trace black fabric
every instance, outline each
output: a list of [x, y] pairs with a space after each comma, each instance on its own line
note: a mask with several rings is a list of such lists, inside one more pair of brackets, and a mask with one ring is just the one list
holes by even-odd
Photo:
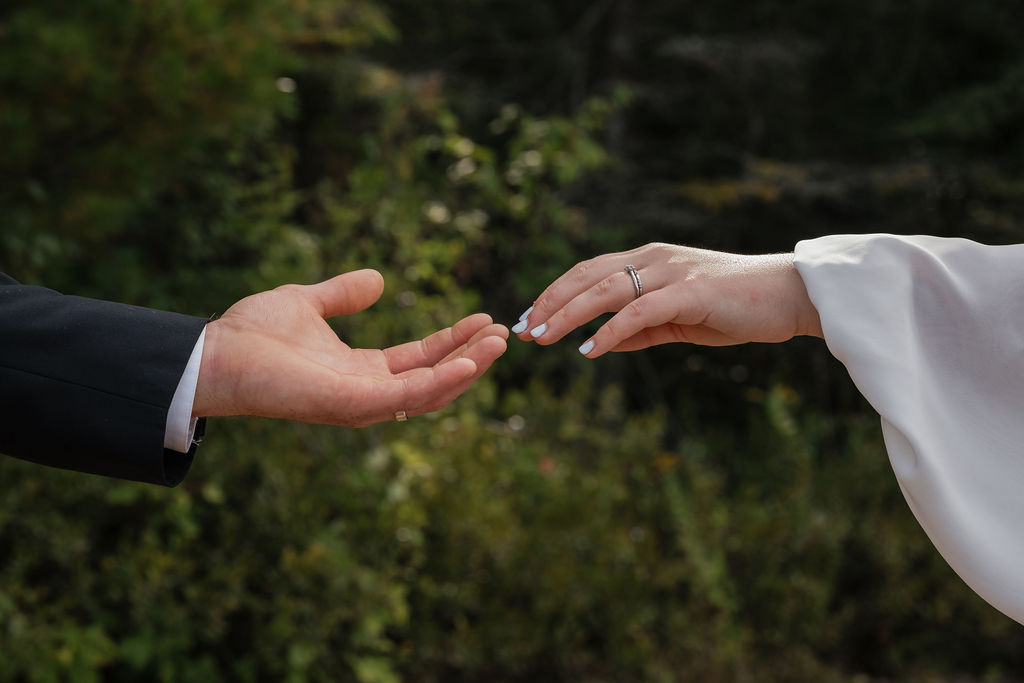
[[20, 285], [0, 272], [0, 452], [45, 465], [121, 478], [173, 486], [182, 480], [190, 467], [195, 447], [187, 455], [162, 448], [169, 404], [206, 319], [62, 294], [46, 288]]

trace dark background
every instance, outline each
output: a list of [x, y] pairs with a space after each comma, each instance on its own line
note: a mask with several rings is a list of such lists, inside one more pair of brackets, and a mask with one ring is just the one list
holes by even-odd
[[[371, 311], [336, 323], [340, 334], [356, 345], [379, 346], [415, 338], [478, 309], [511, 323], [549, 282], [581, 259], [658, 240], [747, 253], [791, 250], [799, 239], [840, 232], [924, 233], [1014, 244], [1024, 233], [1024, 9], [1010, 1], [845, 0], [776, 2], [384, 0], [8, 0], [0, 14], [0, 268], [18, 279], [74, 293], [209, 316], [254, 291], [369, 266], [386, 274], [386, 295]], [[586, 331], [548, 348], [513, 342], [486, 380], [440, 414], [359, 430], [244, 419], [215, 420], [186, 483], [173, 491], [0, 460], [0, 681], [101, 681], [1015, 681], [1024, 669], [1024, 631], [967, 589], [936, 553], [904, 504], [887, 462], [875, 416], [818, 339], [720, 349], [674, 346], [588, 361], [575, 352]]]

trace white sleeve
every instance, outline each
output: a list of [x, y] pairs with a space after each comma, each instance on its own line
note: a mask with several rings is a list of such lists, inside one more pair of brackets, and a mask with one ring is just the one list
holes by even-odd
[[198, 339], [174, 394], [168, 412], [165, 430], [164, 448], [184, 453], [189, 451], [193, 441], [197, 420], [191, 415], [196, 390], [206, 331], [204, 327]]
[[918, 236], [862, 235], [826, 237], [797, 244], [795, 262], [820, 316], [827, 347], [844, 364], [859, 389], [881, 416], [884, 439], [898, 483], [919, 523], [947, 562], [984, 599], [1018, 622], [1024, 623], [1024, 288], [1024, 245], [988, 246], [965, 240]]

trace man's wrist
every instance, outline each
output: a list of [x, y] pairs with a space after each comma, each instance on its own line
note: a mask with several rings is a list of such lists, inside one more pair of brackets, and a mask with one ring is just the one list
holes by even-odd
[[193, 416], [193, 409], [197, 388], [201, 359], [204, 353], [206, 338], [206, 327], [200, 333], [173, 395], [168, 411], [165, 428], [164, 447], [179, 452], [186, 453], [190, 450], [196, 426], [196, 420]]
[[218, 400], [218, 376], [219, 366], [217, 354], [222, 342], [222, 323], [217, 319], [207, 324], [205, 330], [206, 337], [199, 368], [194, 399], [191, 412], [192, 416], [198, 418], [225, 414], [224, 410], [218, 410], [218, 406], [223, 402]]

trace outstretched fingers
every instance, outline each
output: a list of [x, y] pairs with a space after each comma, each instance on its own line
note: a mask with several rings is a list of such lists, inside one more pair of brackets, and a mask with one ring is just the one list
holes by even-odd
[[545, 345], [554, 343], [575, 329], [606, 313], [619, 311], [637, 297], [631, 276], [624, 269], [606, 277], [578, 295], [552, 314], [547, 320], [538, 323], [525, 333], [540, 344]]
[[440, 364], [447, 364], [462, 358], [468, 358], [476, 364], [476, 372], [447, 391], [435, 397], [421, 412], [431, 412], [441, 409], [460, 395], [476, 382], [507, 349], [506, 337], [493, 334], [486, 334], [469, 342], [464, 349], [460, 349], [452, 359], [447, 359]]
[[508, 329], [502, 325], [490, 323], [490, 317], [484, 314], [476, 314], [465, 319], [452, 327], [430, 336], [421, 342], [414, 342], [390, 349], [389, 363], [396, 377], [388, 383], [388, 392], [380, 396], [385, 402], [382, 419], [392, 419], [395, 412], [404, 411], [409, 416], [433, 412], [442, 408], [464, 392], [491, 367], [494, 361], [504, 353], [507, 347]]
[[674, 300], [668, 290], [662, 290], [637, 298], [625, 306], [580, 347], [580, 352], [589, 358], [595, 358], [617, 347], [625, 341], [639, 334], [647, 328], [656, 328], [676, 319], [680, 312], [680, 303]]
[[[492, 318], [483, 312], [464, 318], [454, 325], [434, 333], [423, 339], [384, 349], [384, 353], [390, 370], [394, 373], [401, 373], [415, 368], [432, 366], [445, 358], [464, 345], [479, 332], [492, 325]], [[494, 326], [504, 330], [504, 326]]]
[[524, 316], [511, 330], [525, 341], [535, 339], [543, 335], [547, 328], [543, 327], [552, 316], [577, 297], [606, 280], [612, 278], [620, 272], [628, 279], [623, 269], [634, 251], [603, 255], [579, 263], [550, 284], [541, 294]]
[[464, 392], [483, 374], [489, 369], [495, 360], [503, 354], [507, 347], [505, 338], [496, 334], [484, 334], [469, 342], [452, 357], [444, 360], [430, 368], [415, 368], [397, 376], [394, 381], [401, 384], [403, 388], [402, 399], [403, 403], [393, 411], [403, 410], [410, 416], [433, 412], [442, 408]]
[[364, 402], [361, 407], [361, 417], [354, 422], [356, 427], [394, 419], [399, 410], [410, 416], [430, 412], [429, 408], [438, 397], [447, 395], [466, 384], [477, 372], [477, 365], [470, 358], [460, 358], [428, 368], [416, 368], [393, 378], [375, 380], [370, 390], [364, 393]]
[[[509, 334], [508, 328], [499, 324], [490, 324], [480, 329], [465, 343], [454, 349], [446, 356], [438, 362], [442, 363], [447, 362], [459, 357], [468, 357], [479, 363], [486, 360], [488, 365], [504, 352]], [[488, 354], [481, 355], [481, 351], [493, 351], [497, 349], [497, 355], [490, 359]]]
[[742, 343], [742, 341], [719, 331], [703, 325], [687, 326], [671, 323], [642, 330], [636, 334], [624, 340], [609, 350], [617, 352], [635, 351], [662, 344], [682, 342], [705, 346], [724, 346]]
[[684, 328], [675, 324], [667, 323], [657, 326], [646, 328], [623, 340], [608, 350], [618, 352], [635, 351], [663, 344], [688, 341]]

